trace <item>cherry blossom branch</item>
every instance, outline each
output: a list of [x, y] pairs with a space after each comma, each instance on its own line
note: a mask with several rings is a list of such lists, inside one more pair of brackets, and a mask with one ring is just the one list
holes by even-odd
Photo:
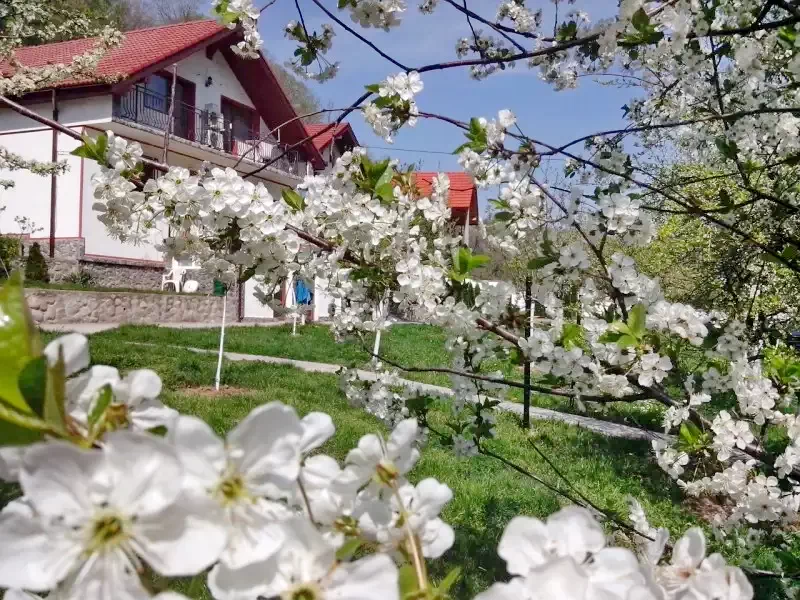
[[330, 11], [318, 0], [312, 0], [326, 15], [349, 33], [371, 48], [374, 51], [383, 58], [404, 71], [408, 72], [412, 70], [404, 64], [393, 58], [379, 48], [372, 42], [366, 38], [349, 26]]
[[238, 159], [233, 168], [236, 169], [238, 166], [247, 155], [255, 150], [260, 142], [267, 141], [276, 132], [280, 131], [284, 127], [296, 121], [317, 115], [348, 110], [349, 107], [342, 108], [322, 109], [296, 116], [285, 121], [276, 127], [270, 130], [253, 143]]
[[519, 389], [529, 389], [536, 392], [549, 395], [571, 398], [578, 396], [584, 401], [600, 403], [629, 402], [651, 399], [652, 397], [645, 393], [628, 396], [621, 398], [615, 398], [607, 396], [601, 396], [577, 394], [574, 391], [547, 387], [534, 384], [527, 386], [522, 382], [508, 379], [493, 377], [445, 367], [416, 367], [403, 365], [379, 353], [370, 352], [366, 345], [362, 343], [362, 347], [370, 356], [405, 372], [416, 373], [442, 373], [485, 382], [502, 385]]
[[[458, 5], [454, 0], [444, 0], [451, 6], [468, 17], [480, 22], [490, 27], [522, 51], [525, 49], [508, 34], [512, 34], [532, 39], [540, 39], [539, 35], [535, 33], [519, 31], [511, 27], [506, 26], [499, 23], [492, 22], [471, 10], [467, 7]], [[552, 40], [549, 38], [541, 38], [548, 42]]]
[[284, 149], [282, 153], [276, 157], [264, 163], [258, 168], [248, 173], [243, 175], [244, 178], [256, 175], [272, 164], [276, 162], [285, 156], [290, 152], [304, 145], [336, 127], [352, 112], [360, 107], [361, 103], [371, 96], [372, 92], [365, 92], [354, 102], [346, 109], [342, 113], [337, 120], [329, 124], [318, 132], [310, 135], [291, 145]]

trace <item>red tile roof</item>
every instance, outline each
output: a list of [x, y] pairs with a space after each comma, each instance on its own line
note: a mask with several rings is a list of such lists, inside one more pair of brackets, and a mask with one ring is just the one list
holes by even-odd
[[[220, 34], [226, 29], [213, 20], [202, 20], [137, 30], [126, 32], [121, 45], [104, 54], [95, 73], [100, 77], [118, 76], [125, 77], [133, 75], [165, 60], [171, 56], [192, 47]], [[98, 38], [86, 38], [76, 40], [16, 49], [15, 57], [21, 64], [31, 67], [37, 67], [49, 64], [69, 64], [74, 57], [82, 55], [93, 47]], [[72, 86], [89, 82], [70, 80], [58, 82], [57, 86]], [[8, 75], [13, 70], [7, 63], [0, 66], [3, 75]]]
[[[477, 190], [474, 182], [471, 176], [463, 172], [447, 172], [446, 174], [450, 181], [450, 190], [448, 202], [451, 209], [457, 209], [466, 210], [470, 208], [477, 209]], [[416, 172], [415, 174], [417, 187], [422, 195], [429, 195], [432, 191], [432, 182], [438, 173], [436, 172]]]
[[[324, 150], [336, 136], [337, 139], [349, 130], [352, 136], [351, 126], [347, 123], [340, 123], [326, 131], [312, 140], [315, 147], [320, 151]], [[304, 124], [309, 136], [314, 135], [325, 129], [330, 124]]]

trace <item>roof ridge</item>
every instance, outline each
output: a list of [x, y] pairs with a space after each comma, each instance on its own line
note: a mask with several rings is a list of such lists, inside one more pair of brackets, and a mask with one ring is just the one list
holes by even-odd
[[[121, 32], [124, 34], [136, 33], [140, 32], [149, 31], [160, 29], [172, 28], [211, 22], [217, 23], [216, 19], [209, 18], [193, 20], [177, 23], [172, 23], [125, 31]], [[223, 25], [219, 24], [220, 29], [224, 29]]]
[[[202, 23], [208, 23], [212, 22], [216, 23], [216, 20], [210, 18], [177, 23], [167, 24], [125, 31], [121, 32], [123, 36], [133, 34], [161, 29], [185, 27], [190, 25], [194, 25]], [[45, 48], [54, 48], [71, 44], [83, 43], [101, 39], [100, 36], [91, 36], [49, 43], [30, 46], [26, 46], [15, 49], [15, 51], [26, 51]], [[219, 25], [220, 29], [224, 29], [223, 25]]]

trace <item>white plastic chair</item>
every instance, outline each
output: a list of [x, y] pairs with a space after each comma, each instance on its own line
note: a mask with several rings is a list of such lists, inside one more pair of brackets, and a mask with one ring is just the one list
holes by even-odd
[[195, 280], [186, 280], [183, 284], [182, 291], [186, 293], [194, 293], [198, 291], [199, 287], [199, 282]]
[[181, 282], [180, 282], [182, 274], [181, 269], [174, 268], [162, 276], [162, 280], [161, 289], [163, 291], [167, 285], [172, 285], [174, 292], [181, 292]]

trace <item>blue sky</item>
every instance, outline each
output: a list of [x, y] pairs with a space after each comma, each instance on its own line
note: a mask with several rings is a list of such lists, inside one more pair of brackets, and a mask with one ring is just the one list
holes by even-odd
[[[416, 99], [421, 110], [450, 116], [462, 120], [475, 116], [493, 117], [501, 108], [510, 108], [517, 116], [524, 133], [541, 140], [554, 143], [564, 142], [588, 133], [622, 125], [622, 107], [630, 97], [631, 91], [602, 85], [583, 77], [577, 89], [557, 92], [549, 85], [539, 80], [537, 72], [521, 64], [515, 69], [496, 74], [483, 81], [472, 81], [466, 67], [424, 74], [425, 89]], [[419, 0], [409, 0], [409, 10], [404, 14], [402, 26], [389, 33], [355, 27], [383, 50], [405, 64], [415, 66], [455, 59], [454, 47], [457, 39], [470, 33], [464, 16], [445, 3], [441, 3], [432, 15], [423, 15], [415, 8]], [[337, 34], [328, 58], [341, 64], [338, 76], [325, 84], [309, 83], [324, 107], [343, 107], [353, 102], [368, 84], [375, 83], [400, 70], [335, 24]], [[451, 125], [423, 119], [413, 128], [404, 128], [395, 138], [394, 148], [445, 152], [449, 153], [463, 142], [462, 132]], [[391, 156], [406, 162], [421, 161], [423, 169], [438, 170], [458, 169], [457, 160], [450, 154], [432, 154], [381, 149], [389, 145], [372, 133], [359, 114], [354, 113], [348, 118], [362, 146], [371, 147], [373, 156]], [[283, 36], [282, 30], [287, 21], [298, 19], [294, 1], [279, 0], [263, 13], [260, 26], [266, 52], [279, 62], [287, 61], [296, 46]], [[330, 21], [311, 1], [300, 0], [308, 29], [313, 30]], [[590, 0], [592, 18], [608, 16], [616, 9], [616, 0]], [[471, 7], [491, 19], [497, 4], [495, 0], [472, 1]], [[529, 8], [543, 7], [546, 23], [551, 23], [552, 3], [548, 0], [528, 0]], [[321, 0], [340, 18], [351, 25], [347, 11], [336, 11], [335, 0]]]

